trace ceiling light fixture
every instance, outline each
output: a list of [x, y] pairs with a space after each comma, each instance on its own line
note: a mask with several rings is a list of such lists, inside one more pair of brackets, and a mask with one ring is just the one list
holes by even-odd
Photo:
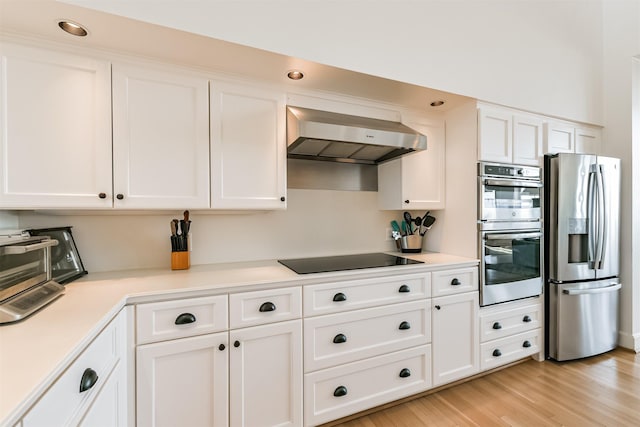
[[81, 25], [72, 21], [66, 20], [59, 20], [58, 25], [61, 29], [70, 34], [76, 36], [83, 37], [88, 35], [88, 31]]
[[445, 105], [445, 101], [441, 100], [437, 100], [430, 103], [430, 106], [434, 107], [438, 107], [443, 105], [444, 103]]
[[301, 80], [304, 76], [304, 75], [301, 71], [297, 70], [292, 70], [287, 73], [288, 78], [292, 80]]

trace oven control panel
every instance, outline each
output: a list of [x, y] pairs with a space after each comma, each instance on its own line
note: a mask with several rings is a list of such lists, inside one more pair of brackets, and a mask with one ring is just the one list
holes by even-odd
[[479, 176], [483, 176], [507, 178], [520, 178], [537, 180], [541, 180], [541, 168], [532, 166], [511, 165], [501, 164], [487, 163], [479, 162]]

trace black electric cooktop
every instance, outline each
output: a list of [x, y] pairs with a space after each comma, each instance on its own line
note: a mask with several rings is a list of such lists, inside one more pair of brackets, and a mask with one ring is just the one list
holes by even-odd
[[278, 262], [299, 274], [316, 273], [360, 269], [396, 266], [400, 265], [419, 264], [424, 262], [382, 253], [369, 253], [367, 254], [362, 254], [322, 257], [304, 258], [294, 259], [278, 260]]

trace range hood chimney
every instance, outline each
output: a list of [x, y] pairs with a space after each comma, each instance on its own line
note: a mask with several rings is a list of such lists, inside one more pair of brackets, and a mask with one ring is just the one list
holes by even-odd
[[289, 158], [320, 160], [349, 163], [376, 164], [416, 151], [427, 149], [426, 136], [398, 122], [334, 113], [291, 106], [287, 106], [287, 138]]

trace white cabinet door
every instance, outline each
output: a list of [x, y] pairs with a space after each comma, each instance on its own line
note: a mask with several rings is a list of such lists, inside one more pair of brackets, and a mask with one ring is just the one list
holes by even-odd
[[0, 208], [98, 208], [111, 207], [111, 130], [110, 63], [63, 53], [2, 43], [0, 47], [0, 151]]
[[209, 187], [208, 80], [175, 71], [120, 64], [113, 64], [113, 142], [114, 164], [114, 207], [119, 208], [165, 208], [188, 209], [209, 207]]
[[464, 293], [432, 299], [432, 318], [433, 380], [434, 386], [445, 384], [474, 374], [479, 371], [479, 323], [478, 319], [479, 301], [477, 292]]
[[549, 121], [545, 125], [545, 153], [571, 153], [575, 152], [575, 138], [574, 127], [568, 124]]
[[234, 330], [229, 333], [231, 346], [230, 351], [230, 425], [235, 427], [244, 426], [302, 426], [302, 320], [294, 320], [285, 322]]
[[592, 128], [575, 128], [575, 143], [576, 147], [575, 149], [576, 153], [585, 154], [599, 154], [601, 147], [601, 133], [600, 129]]
[[144, 345], [137, 348], [136, 369], [137, 426], [228, 426], [228, 363], [227, 332], [217, 333]]
[[124, 361], [121, 360], [109, 377], [106, 383], [100, 391], [84, 417], [80, 423], [80, 426], [93, 427], [127, 427], [127, 410], [126, 406], [127, 402], [126, 393], [127, 381]]
[[285, 94], [256, 88], [213, 81], [210, 83], [211, 99], [211, 116], [210, 120], [211, 148], [211, 207], [215, 209], [286, 209], [286, 133]]
[[445, 208], [445, 144], [444, 125], [431, 125], [409, 122], [406, 124], [427, 136], [427, 147], [425, 151], [409, 154], [397, 159], [378, 165], [378, 194], [379, 208], [385, 210], [428, 210]]
[[513, 116], [513, 164], [540, 166], [543, 154], [543, 121], [541, 118], [531, 115], [518, 114]]
[[506, 163], [511, 163], [513, 155], [512, 128], [512, 112], [483, 107], [478, 110], [478, 144], [479, 160]]

